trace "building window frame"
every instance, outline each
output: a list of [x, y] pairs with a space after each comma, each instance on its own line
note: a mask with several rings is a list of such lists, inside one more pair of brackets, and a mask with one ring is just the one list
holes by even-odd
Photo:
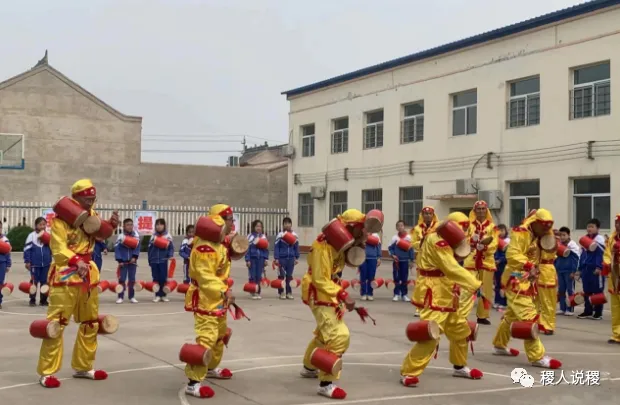
[[[476, 135], [477, 131], [477, 88], [456, 93], [451, 95], [452, 105], [452, 136], [454, 137], [459, 136]], [[475, 100], [473, 103], [464, 104], [457, 102], [459, 97], [463, 97], [470, 96], [472, 93]], [[463, 133], [457, 133], [457, 129], [454, 124], [462, 119], [463, 121]], [[461, 111], [464, 113], [462, 118], [457, 118], [457, 116]]]
[[[540, 96], [540, 75], [531, 77], [514, 80], [509, 83], [509, 98], [507, 106], [507, 128], [510, 129], [532, 126], [540, 124], [541, 111]], [[533, 80], [537, 80], [538, 91], [533, 91], [526, 93], [513, 95], [513, 86], [522, 83]]]
[[[403, 118], [401, 121], [401, 132], [400, 143], [405, 144], [419, 142], [423, 141], [424, 137], [424, 100], [404, 104], [402, 107]], [[415, 107], [418, 106], [418, 112], [414, 112], [408, 113], [407, 110], [410, 107]]]
[[[540, 179], [531, 179], [529, 180], [509, 181], [509, 207], [508, 211], [510, 227], [518, 226], [531, 210], [540, 208]], [[513, 195], [512, 187], [515, 186], [528, 184], [532, 185], [536, 183], [537, 192], [524, 192]], [[523, 218], [517, 219], [515, 211], [517, 210], [521, 211], [521, 207], [523, 207]]]
[[[586, 229], [587, 221], [592, 218], [597, 218], [601, 223], [601, 229], [609, 229], [612, 227], [611, 220], [611, 210], [610, 206], [611, 202], [611, 180], [610, 176], [602, 176], [600, 177], [580, 177], [572, 179], [573, 201], [573, 229]], [[577, 192], [576, 190], [578, 181], [587, 180], [595, 180], [598, 179], [606, 179], [608, 183], [608, 192]], [[579, 208], [578, 199], [583, 199], [588, 197], [590, 200], [590, 204], [589, 214], [585, 220], [586, 222], [579, 221], [578, 206]], [[607, 208], [597, 209], [597, 201], [603, 201], [607, 199]], [[596, 212], [602, 210], [602, 215]]]
[[[365, 119], [364, 117], [365, 124], [363, 132], [364, 136], [363, 149], [375, 149], [383, 147], [384, 139], [384, 109], [379, 109], [377, 110], [371, 111], [364, 113]], [[376, 121], [369, 122], [369, 121], [373, 115], [381, 112], [381, 119]]]
[[[349, 117], [343, 117], [341, 118], [333, 119], [332, 122], [331, 145], [331, 154], [348, 153], [349, 133]], [[346, 127], [338, 128], [341, 126], [337, 124], [344, 122], [346, 119]]]
[[[606, 61], [570, 69], [572, 72], [572, 88], [570, 91], [570, 120], [598, 117], [599, 116], [607, 116], [611, 114], [611, 66], [610, 61]], [[586, 69], [605, 65], [608, 66], [609, 73], [607, 78], [576, 84], [577, 77], [577, 73]]]
[[[302, 157], [306, 158], [307, 157], [315, 157], [315, 139], [316, 141], [315, 134], [316, 128], [314, 123], [310, 124], [302, 125], [300, 129], [302, 141]], [[311, 134], [310, 129], [312, 129]]]
[[383, 194], [382, 196], [382, 188], [375, 188], [373, 189], [366, 189], [362, 190], [362, 210], [364, 213], [368, 212], [373, 209], [382, 210]]
[[340, 191], [330, 191], [330, 203], [329, 207], [330, 211], [330, 218], [334, 218], [341, 214], [348, 209], [348, 193], [345, 189]]
[[[424, 206], [423, 196], [424, 198], [423, 190], [423, 186], [408, 186], [408, 187], [399, 187], [399, 219], [403, 220], [408, 227], [413, 227], [417, 225], [417, 219], [419, 214]], [[413, 199], [409, 199], [407, 195], [404, 195], [409, 192], [413, 193]]]
[[310, 227], [310, 228], [314, 226], [314, 200], [312, 197], [311, 193], [298, 193], [298, 227]]

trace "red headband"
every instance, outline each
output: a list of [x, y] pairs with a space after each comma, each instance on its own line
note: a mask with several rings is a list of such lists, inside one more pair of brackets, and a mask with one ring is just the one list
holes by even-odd
[[422, 212], [425, 213], [434, 213], [434, 209], [430, 207], [425, 207], [427, 208], [423, 208]]
[[227, 217], [233, 215], [233, 212], [231, 207], [229, 206], [218, 214], [219, 215], [222, 217]]
[[486, 202], [481, 200], [482, 201], [477, 201], [474, 205], [474, 209], [479, 208], [487, 208], [488, 206]]
[[96, 196], [96, 191], [95, 187], [91, 187], [73, 194], [74, 196], [85, 197], [92, 197]]

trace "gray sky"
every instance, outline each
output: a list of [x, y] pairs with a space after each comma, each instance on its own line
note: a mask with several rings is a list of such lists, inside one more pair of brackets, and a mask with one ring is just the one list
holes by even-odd
[[[40, 59], [47, 47], [51, 65], [123, 113], [143, 117], [143, 161], [224, 165], [229, 153], [152, 153], [144, 150], [240, 151], [242, 137], [233, 135], [248, 135], [249, 146], [268, 140], [272, 143], [288, 141], [288, 104], [280, 92], [513, 23], [584, 2], [576, 0], [382, 0], [319, 0], [311, 1], [287, 0], [0, 0], [0, 81], [29, 69]], [[196, 135], [223, 135], [207, 138], [210, 142], [196, 142]], [[176, 142], [160, 142], [161, 138]]]

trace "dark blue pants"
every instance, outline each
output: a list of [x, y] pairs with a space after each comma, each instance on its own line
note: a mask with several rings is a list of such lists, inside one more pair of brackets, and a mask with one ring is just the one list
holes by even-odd
[[[290, 283], [293, 278], [294, 267], [295, 263], [295, 258], [286, 258], [284, 259], [278, 259], [279, 263], [280, 263], [278, 279], [282, 280], [286, 279], [287, 283], [286, 284], [286, 294], [292, 294], [292, 289]], [[278, 294], [281, 294], [285, 291], [282, 289], [278, 289]]]
[[394, 289], [394, 296], [406, 296], [408, 292], [407, 284], [409, 275], [409, 260], [399, 260], [398, 262], [394, 261], [393, 264], [393, 278], [395, 286]]
[[[31, 267], [30, 274], [31, 272], [31, 284], [43, 286], [43, 285], [47, 285], [48, 281], [48, 274], [50, 266], [49, 265], [44, 267]], [[41, 294], [40, 292], [40, 303], [47, 303], [47, 295]], [[36, 300], [36, 293], [31, 295], [30, 296], [30, 302], [35, 304]]]
[[184, 260], [183, 267], [184, 273], [184, 277], [183, 281], [185, 284], [189, 284], [191, 280], [190, 281], [189, 272], [189, 260], [185, 259]]
[[251, 264], [250, 269], [250, 275], [249, 282], [254, 283], [258, 285], [258, 294], [260, 294], [262, 290], [260, 285], [264, 269], [264, 262], [265, 260], [261, 257], [257, 258], [251, 258], [250, 261]]
[[377, 266], [377, 258], [367, 258], [365, 262], [359, 267], [360, 275], [360, 284], [361, 282], [360, 292], [361, 296], [373, 296], [373, 289], [370, 283], [375, 279]]
[[97, 267], [99, 271], [100, 273], [102, 269], [102, 257], [93, 257], [93, 260]]
[[[5, 284], [6, 266], [6, 262], [0, 262], [0, 287]], [[3, 296], [1, 292], [1, 287], [0, 289], [0, 304], [2, 304]]]
[[586, 297], [584, 305], [585, 307], [584, 314], [589, 315], [602, 316], [603, 305], [591, 305], [589, 298], [590, 295], [604, 292], [605, 278], [601, 275], [594, 275], [594, 269], [587, 269], [583, 270], [581, 276], [584, 294]]
[[574, 294], [574, 288], [575, 284], [573, 279], [571, 277], [571, 273], [566, 272], [564, 273], [558, 273], [558, 294], [559, 298], [560, 308], [563, 312], [573, 312], [574, 308], [566, 304], [566, 297]]
[[496, 305], [500, 305], [506, 307], [507, 305], [507, 301], [506, 297], [502, 297], [501, 294], [501, 280], [504, 267], [502, 267], [497, 269], [494, 274], [495, 295], [494, 302]]
[[[134, 298], [135, 293], [134, 288], [136, 280], [137, 264], [120, 264], [120, 272], [119, 283], [122, 285], [127, 287], [128, 293], [128, 298], [130, 299]], [[118, 298], [124, 299], [124, 290], [118, 294]], [[126, 285], [126, 281], [129, 283]]]
[[166, 260], [165, 262], [155, 263], [150, 263], [152, 273], [152, 277], [153, 281], [159, 283], [160, 289], [156, 294], [156, 296], [163, 297], [167, 297], [163, 290], [163, 288], [167, 282], [168, 270], [168, 261]]

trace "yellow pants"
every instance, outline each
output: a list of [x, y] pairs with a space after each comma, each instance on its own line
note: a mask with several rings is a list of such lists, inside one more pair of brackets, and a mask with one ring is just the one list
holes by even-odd
[[617, 294], [610, 294], [611, 314], [611, 320], [612, 334], [611, 339], [616, 340], [614, 341], [620, 342], [620, 295], [616, 293]]
[[546, 330], [553, 331], [555, 330], [556, 322], [556, 313], [558, 286], [553, 287], [538, 287], [538, 294], [535, 301], [540, 314], [540, 318], [539, 322]]
[[63, 353], [63, 337], [65, 325], [72, 315], [76, 323], [81, 323], [74, 345], [71, 365], [75, 371], [92, 371], [97, 349], [98, 317], [98, 309], [99, 301], [97, 288], [90, 290], [90, 295], [79, 286], [63, 286], [61, 287], [50, 287], [49, 298], [49, 304], [47, 316], [47, 320], [63, 320], [59, 337], [55, 339], [43, 339], [41, 347], [37, 370], [38, 374], [42, 376], [52, 375], [58, 372], [61, 368]]
[[[507, 348], [509, 342], [511, 337], [510, 326], [514, 321], [533, 321], [538, 314], [534, 300], [531, 296], [526, 296], [522, 294], [518, 295], [512, 291], [506, 290], [507, 301], [508, 305], [503, 318], [498, 328], [495, 336], [493, 340], [494, 347], [501, 348]], [[543, 358], [545, 354], [545, 350], [541, 340], [537, 338], [538, 339], [524, 340], [524, 347], [529, 362], [534, 362]]]
[[[305, 353], [303, 363], [306, 368], [312, 370], [317, 368], [310, 363], [312, 353], [315, 348], [321, 348], [341, 356], [345, 353], [349, 346], [350, 338], [350, 334], [348, 328], [342, 319], [338, 319], [334, 307], [318, 306], [311, 305], [311, 310], [315, 318], [317, 326], [314, 332], [314, 337], [310, 342]], [[336, 375], [328, 374], [319, 369], [319, 380], [327, 382], [335, 381], [340, 378], [340, 372]]]
[[[488, 319], [490, 316], [490, 309], [484, 309], [484, 301], [479, 297], [474, 300], [474, 295], [476, 292], [465, 291], [465, 289], [461, 289], [460, 302], [458, 312], [461, 318], [467, 319], [471, 313], [477, 300], [477, 307], [476, 316], [480, 319]], [[482, 283], [482, 292], [489, 302], [488, 305], [492, 305], [494, 294], [494, 272], [483, 270], [470, 270]]]
[[216, 368], [220, 363], [223, 357], [224, 345], [222, 340], [226, 333], [227, 327], [227, 316], [219, 317], [196, 314], [194, 314], [195, 323], [194, 327], [196, 335], [196, 343], [211, 350], [212, 352], [212, 357], [208, 366], [200, 365], [191, 365], [187, 364], [185, 368], [185, 373], [188, 379], [195, 381], [201, 381], [205, 379], [208, 371]]
[[[443, 332], [450, 341], [450, 350], [449, 359], [452, 364], [458, 366], [466, 366], [467, 362], [467, 338], [470, 334], [470, 330], [466, 318], [462, 318], [457, 311], [453, 313], [435, 311], [425, 308], [420, 311], [420, 320], [432, 320], [438, 323], [442, 334]], [[439, 343], [439, 339], [416, 343], [406, 356], [401, 367], [401, 375], [406, 376], [417, 376], [421, 375], [430, 362]]]

